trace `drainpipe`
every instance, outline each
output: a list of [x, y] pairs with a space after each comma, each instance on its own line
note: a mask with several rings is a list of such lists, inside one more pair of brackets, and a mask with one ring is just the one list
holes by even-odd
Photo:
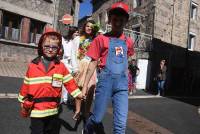
[[173, 4], [172, 7], [173, 5], [172, 18], [172, 24], [171, 37], [171, 44], [173, 44], [173, 35], [174, 21], [174, 14], [175, 8], [174, 3], [175, 5], [175, 0], [173, 0]]
[[[189, 2], [189, 14], [188, 18], [189, 16], [188, 21], [188, 26], [187, 41], [186, 54], [186, 58], [185, 63], [186, 76], [186, 80], [185, 78], [186, 82], [183, 83], [186, 83], [186, 86], [183, 86], [187, 88], [188, 87], [189, 88], [193, 86], [187, 86], [190, 85], [187, 81], [188, 81], [190, 70], [189, 72], [188, 66], [186, 66], [187, 65], [189, 65], [189, 49], [188, 51], [189, 40], [190, 38], [189, 37], [190, 33], [189, 35], [190, 31], [190, 27], [191, 13], [192, 2], [193, 1], [189, 0], [190, 4]], [[187, 94], [187, 91], [191, 90], [189, 89], [185, 89], [186, 91]]]
[[56, 18], [57, 13], [56, 8], [57, 10], [57, 0], [54, 0], [54, 8], [53, 21], [53, 28], [56, 29], [57, 27], [57, 21], [56, 23], [57, 19], [56, 21], [57, 16]]

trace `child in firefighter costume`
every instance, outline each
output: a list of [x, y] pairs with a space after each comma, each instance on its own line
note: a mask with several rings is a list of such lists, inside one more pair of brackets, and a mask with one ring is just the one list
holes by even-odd
[[80, 99], [82, 98], [82, 94], [75, 82], [73, 78], [62, 62], [60, 62], [58, 56], [60, 51], [61, 45], [61, 40], [62, 38], [60, 34], [56, 32], [51, 29], [49, 29], [42, 35], [39, 41], [38, 46], [38, 57], [33, 60], [29, 65], [24, 80], [23, 84], [20, 91], [18, 99], [21, 103], [21, 114], [24, 118], [30, 116], [31, 122], [30, 130], [31, 128], [31, 134], [54, 134], [58, 133], [56, 127], [58, 123], [58, 114], [60, 99], [61, 97], [62, 85], [64, 85], [70, 94], [75, 98]]

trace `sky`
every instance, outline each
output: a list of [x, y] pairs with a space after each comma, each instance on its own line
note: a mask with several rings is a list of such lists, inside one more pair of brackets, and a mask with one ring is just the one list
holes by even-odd
[[83, 4], [82, 2], [80, 6], [79, 19], [80, 19], [87, 15], [91, 15], [92, 11], [92, 4], [89, 2], [92, 0], [84, 0]]

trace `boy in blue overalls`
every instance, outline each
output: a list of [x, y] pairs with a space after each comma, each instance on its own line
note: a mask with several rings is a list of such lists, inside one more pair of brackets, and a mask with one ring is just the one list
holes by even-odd
[[113, 134], [125, 134], [127, 117], [128, 111], [128, 81], [127, 77], [128, 67], [128, 56], [133, 55], [133, 42], [130, 38], [126, 37], [123, 33], [123, 29], [129, 17], [128, 10], [128, 5], [119, 1], [118, 3], [113, 4], [109, 12], [109, 21], [112, 26], [112, 30], [104, 35], [100, 35], [96, 37], [90, 46], [87, 56], [91, 58], [91, 61], [87, 73], [82, 91], [83, 95], [87, 95], [87, 86], [90, 79], [97, 65], [99, 70], [97, 88], [96, 86], [95, 96], [94, 107], [92, 115], [88, 119], [84, 128], [84, 134], [93, 134], [94, 132], [104, 134], [98, 130], [101, 126], [102, 128], [101, 122], [106, 111], [109, 99], [112, 99], [113, 107], [114, 124]]

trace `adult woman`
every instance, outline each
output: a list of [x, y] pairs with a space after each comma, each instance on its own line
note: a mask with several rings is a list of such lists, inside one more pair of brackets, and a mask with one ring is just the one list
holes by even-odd
[[[92, 20], [88, 20], [84, 25], [82, 29], [80, 37], [75, 39], [75, 44], [73, 50], [75, 50], [73, 55], [74, 59], [72, 61], [72, 67], [77, 71], [73, 73], [76, 75], [74, 75], [79, 87], [81, 88], [82, 87], [84, 82], [87, 69], [88, 65], [89, 65], [89, 61], [88, 57], [85, 56], [90, 45], [95, 36], [97, 31], [95, 31], [94, 26], [95, 22]], [[89, 90], [89, 92], [85, 102], [85, 106], [84, 116], [86, 119], [89, 115], [90, 110], [93, 98], [94, 91], [96, 83], [96, 72], [94, 72], [93, 77], [92, 77], [88, 86]], [[79, 116], [81, 107], [81, 102], [80, 100], [76, 100], [76, 110], [75, 114], [73, 118], [76, 120]]]
[[164, 89], [166, 78], [167, 69], [166, 64], [166, 60], [162, 60], [160, 61], [160, 65], [157, 75], [157, 86], [158, 94], [156, 95], [160, 96], [162, 92], [163, 95]]

